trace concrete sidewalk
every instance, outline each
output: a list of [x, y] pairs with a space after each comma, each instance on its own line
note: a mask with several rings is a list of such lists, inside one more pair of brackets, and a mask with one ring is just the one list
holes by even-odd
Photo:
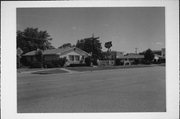
[[69, 73], [77, 73], [79, 71], [75, 71], [64, 68], [60, 68], [60, 69], [68, 72]]
[[33, 73], [41, 71], [49, 71], [58, 69], [59, 70], [64, 70], [64, 68], [55, 68], [43, 69], [44, 68], [36, 70], [28, 71], [17, 71], [17, 73]]

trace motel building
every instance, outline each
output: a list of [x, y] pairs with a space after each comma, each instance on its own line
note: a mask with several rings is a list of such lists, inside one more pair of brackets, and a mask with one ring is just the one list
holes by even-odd
[[165, 48], [160, 49], [162, 50], [155, 50], [153, 51], [154, 55], [154, 62], [159, 62], [160, 61], [164, 63], [165, 63], [166, 57], [165, 52]]
[[143, 61], [144, 57], [144, 55], [140, 55], [135, 53], [130, 53], [130, 54], [119, 56], [121, 57], [118, 57], [123, 64], [124, 65], [131, 65], [135, 63], [139, 63]]
[[[110, 55], [108, 57], [110, 63], [108, 64], [111, 65], [116, 65], [117, 61], [118, 58], [118, 64], [127, 65], [131, 65], [137, 63], [141, 63], [143, 61], [144, 57], [144, 55], [137, 54], [135, 53], [131, 53], [124, 55], [124, 53], [119, 51], [111, 51]], [[105, 51], [104, 53], [106, 53]]]

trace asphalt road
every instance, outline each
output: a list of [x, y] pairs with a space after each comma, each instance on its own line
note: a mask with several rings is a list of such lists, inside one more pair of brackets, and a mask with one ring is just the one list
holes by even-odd
[[17, 111], [20, 113], [42, 113], [77, 112], [162, 112], [166, 111], [165, 84], [165, 67], [161, 66], [155, 67], [137, 68], [127, 69], [105, 70], [89, 72], [67, 74], [67, 73], [45, 75], [29, 74], [18, 74], [17, 83]]

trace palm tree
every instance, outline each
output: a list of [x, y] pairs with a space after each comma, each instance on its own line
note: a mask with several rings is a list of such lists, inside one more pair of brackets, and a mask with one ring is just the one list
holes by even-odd
[[112, 47], [112, 41], [107, 42], [105, 44], [106, 49], [107, 47], [107, 55], [109, 61], [109, 57], [111, 53], [110, 54], [111, 50], [110, 48]]

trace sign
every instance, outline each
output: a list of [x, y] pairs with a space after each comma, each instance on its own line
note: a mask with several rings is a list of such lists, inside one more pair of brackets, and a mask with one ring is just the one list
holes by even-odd
[[107, 42], [105, 43], [105, 47], [108, 48], [112, 47], [112, 41]]

